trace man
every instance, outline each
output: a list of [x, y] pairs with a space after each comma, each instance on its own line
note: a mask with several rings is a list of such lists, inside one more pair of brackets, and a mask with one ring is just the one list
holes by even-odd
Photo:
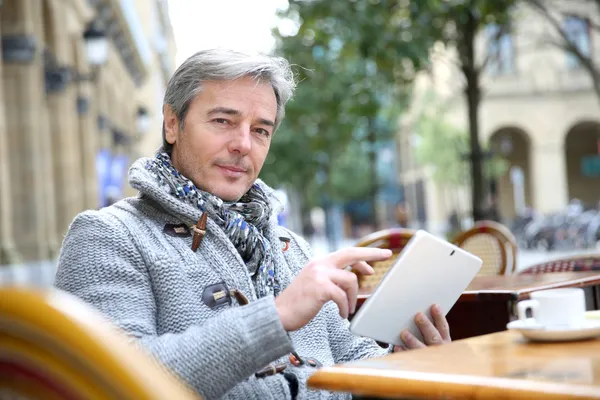
[[[205, 398], [251, 399], [348, 398], [347, 394], [332, 394], [307, 390], [306, 380], [319, 364], [330, 365], [368, 357], [377, 357], [389, 352], [371, 340], [354, 336], [348, 329], [347, 316], [356, 308], [357, 277], [345, 269], [349, 265], [365, 275], [373, 272], [366, 262], [389, 258], [388, 250], [350, 248], [311, 261], [307, 243], [277, 224], [278, 209], [271, 189], [257, 178], [265, 160], [275, 130], [283, 118], [285, 105], [292, 95], [295, 83], [288, 63], [282, 59], [223, 50], [201, 51], [182, 63], [169, 82], [164, 101], [163, 148], [155, 158], [140, 159], [131, 167], [129, 181], [140, 194], [98, 211], [86, 211], [75, 218], [64, 241], [55, 285], [92, 304]], [[406, 349], [450, 341], [448, 327], [442, 312], [433, 307], [434, 325], [421, 315], [416, 316], [427, 343], [421, 343], [409, 335], [405, 337]]]

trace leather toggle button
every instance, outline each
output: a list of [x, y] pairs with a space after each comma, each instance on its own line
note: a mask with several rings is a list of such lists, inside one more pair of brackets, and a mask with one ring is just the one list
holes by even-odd
[[291, 239], [287, 237], [281, 237], [279, 238], [282, 243], [282, 249], [284, 252], [288, 250], [290, 246]]
[[216, 309], [222, 306], [231, 305], [232, 301], [230, 292], [224, 282], [220, 282], [206, 287], [203, 292], [202, 299], [205, 305], [212, 309]]
[[196, 225], [191, 228], [194, 233], [192, 243], [192, 251], [196, 252], [200, 245], [206, 233], [207, 216], [207, 212], [203, 212], [199, 220]]
[[263, 378], [269, 376], [275, 375], [284, 371], [287, 367], [285, 364], [278, 364], [274, 365], [270, 365], [262, 369], [255, 373], [256, 378]]
[[187, 237], [191, 236], [191, 234], [189, 228], [184, 224], [166, 224], [163, 229], [163, 232], [168, 235], [174, 237]]

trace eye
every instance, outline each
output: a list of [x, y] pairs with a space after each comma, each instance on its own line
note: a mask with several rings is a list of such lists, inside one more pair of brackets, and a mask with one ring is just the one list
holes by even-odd
[[213, 119], [213, 123], [214, 122], [218, 124], [229, 124], [229, 120], [222, 118], [217, 118]]
[[267, 136], [266, 137], [270, 136], [270, 132], [265, 129], [261, 128], [256, 128], [255, 131], [256, 132], [263, 136]]

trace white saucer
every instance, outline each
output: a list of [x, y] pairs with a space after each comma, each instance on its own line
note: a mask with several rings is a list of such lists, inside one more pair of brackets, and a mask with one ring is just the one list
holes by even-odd
[[585, 319], [580, 326], [571, 328], [567, 327], [561, 328], [547, 328], [538, 324], [532, 319], [526, 320], [516, 320], [507, 324], [507, 329], [519, 331], [522, 335], [531, 340], [536, 341], [572, 341], [589, 339], [600, 336], [600, 320]]

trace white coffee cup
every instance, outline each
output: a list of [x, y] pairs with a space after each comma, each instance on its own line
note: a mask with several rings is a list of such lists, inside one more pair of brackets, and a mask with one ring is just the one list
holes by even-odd
[[529, 300], [520, 301], [517, 305], [519, 319], [524, 321], [527, 320], [527, 309], [531, 310], [533, 322], [546, 328], [569, 328], [581, 326], [584, 320], [586, 308], [585, 297], [583, 289], [577, 288], [561, 288], [538, 291], [531, 293]]

